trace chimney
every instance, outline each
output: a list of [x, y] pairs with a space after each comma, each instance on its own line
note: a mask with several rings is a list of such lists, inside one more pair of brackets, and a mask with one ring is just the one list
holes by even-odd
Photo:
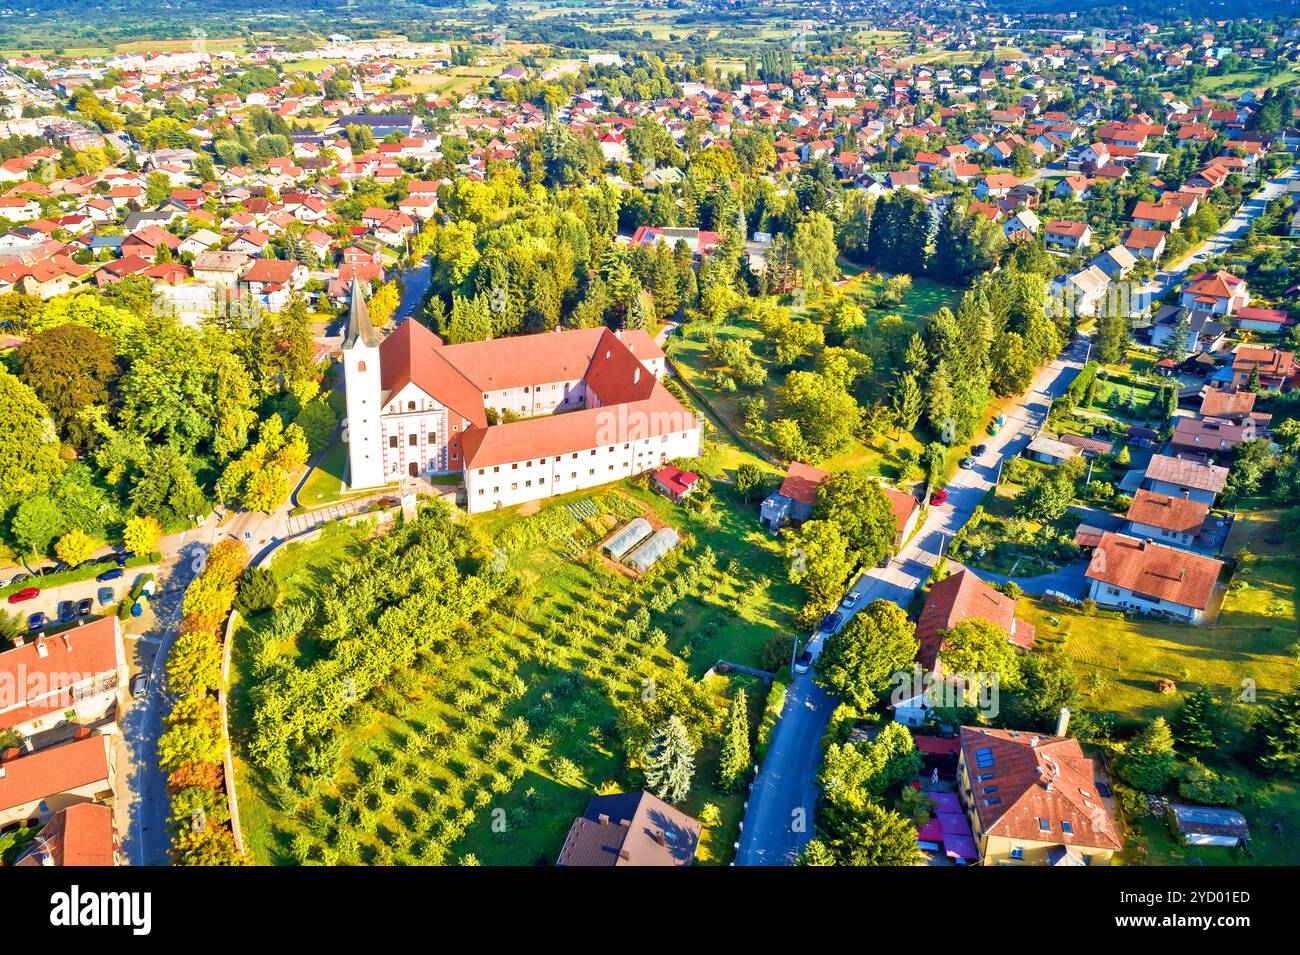
[[14, 637], [13, 642], [14, 648], [22, 648], [25, 644], [25, 640], [22, 635], [18, 635]]
[[49, 653], [43, 638], [38, 638], [36, 642], [37, 653], [39, 658], [45, 658]]
[[630, 851], [627, 849], [619, 849], [619, 858], [625, 861], [630, 861]]
[[638, 384], [640, 379], [641, 373], [641, 368], [639, 364], [634, 371], [633, 380], [633, 385]]
[[598, 814], [598, 820], [599, 824], [603, 826], [610, 824], [610, 817], [606, 814]]
[[1059, 737], [1066, 737], [1071, 715], [1071, 711], [1069, 707], [1061, 707], [1059, 714], [1055, 735]]

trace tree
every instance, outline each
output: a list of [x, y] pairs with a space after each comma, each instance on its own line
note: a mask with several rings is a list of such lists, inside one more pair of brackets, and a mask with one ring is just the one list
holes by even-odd
[[1300, 686], [1271, 703], [1256, 724], [1255, 730], [1258, 747], [1258, 763], [1265, 772], [1295, 774], [1300, 767]]
[[1160, 351], [1160, 357], [1169, 359], [1178, 364], [1184, 361], [1189, 355], [1191, 339], [1190, 317], [1188, 311], [1184, 309], [1174, 327], [1172, 334], [1166, 340]]
[[1174, 727], [1175, 736], [1179, 744], [1194, 750], [1208, 750], [1214, 747], [1216, 742], [1215, 726], [1217, 719], [1217, 706], [1213, 697], [1208, 689], [1202, 687], [1191, 694], [1185, 699], [1176, 719]]
[[891, 505], [877, 481], [864, 471], [845, 471], [837, 474], [820, 486], [812, 515], [814, 519], [827, 520], [836, 524], [855, 549], [855, 559], [860, 564], [874, 566], [893, 553], [898, 526]]
[[50, 415], [33, 390], [17, 378], [0, 367], [0, 504], [45, 490], [55, 481], [63, 469], [57, 436]]
[[154, 450], [146, 459], [143, 469], [130, 494], [131, 503], [138, 510], [154, 518], [164, 527], [175, 527], [191, 523], [191, 518], [207, 512], [207, 504], [197, 483], [184, 458], [170, 447], [163, 446]]
[[739, 466], [736, 473], [735, 484], [736, 491], [746, 502], [751, 503], [761, 497], [766, 485], [766, 474], [758, 465], [747, 463]]
[[974, 674], [985, 678], [997, 673], [1001, 689], [1015, 689], [1022, 684], [1018, 657], [1007, 633], [1000, 626], [979, 617], [971, 617], [963, 620], [945, 634], [939, 654], [945, 672], [953, 674]]
[[864, 711], [873, 707], [888, 689], [894, 674], [909, 667], [915, 658], [918, 648], [913, 626], [902, 608], [890, 601], [875, 600], [860, 611], [841, 629], [827, 638], [815, 665], [815, 678], [819, 684]]
[[791, 251], [794, 268], [801, 278], [804, 287], [828, 284], [839, 276], [839, 268], [836, 262], [838, 251], [835, 241], [834, 227], [830, 219], [823, 213], [813, 212], [796, 225], [791, 244]]
[[1146, 792], [1157, 793], [1163, 791], [1171, 779], [1175, 762], [1174, 737], [1163, 717], [1158, 717], [1149, 724], [1128, 744], [1116, 763], [1117, 770], [1122, 777], [1135, 787]]
[[162, 532], [162, 528], [156, 519], [147, 515], [131, 517], [125, 524], [123, 535], [123, 541], [125, 549], [138, 555], [148, 555], [157, 551]]
[[82, 409], [93, 404], [106, 405], [109, 399], [109, 391], [117, 377], [118, 369], [113, 340], [84, 325], [66, 324], [42, 331], [35, 335], [17, 351], [15, 364], [19, 378], [31, 388], [49, 411], [60, 434], [71, 444], [80, 448], [86, 445], [91, 435], [88, 425], [79, 416]]
[[914, 866], [924, 864], [924, 856], [917, 844], [916, 829], [912, 820], [896, 812], [867, 801], [840, 830], [825, 840], [831, 856], [841, 865], [854, 866]]
[[910, 432], [916, 427], [923, 409], [923, 398], [914, 374], [909, 372], [901, 376], [893, 400], [894, 410], [900, 431]]
[[279, 597], [279, 585], [272, 571], [268, 568], [249, 568], [240, 578], [234, 605], [242, 615], [249, 616], [274, 607]]
[[670, 803], [679, 803], [685, 800], [690, 790], [694, 772], [695, 747], [690, 741], [685, 725], [678, 716], [674, 715], [656, 729], [647, 756], [645, 767], [646, 784], [656, 796]]
[[57, 557], [72, 569], [87, 562], [94, 554], [99, 545], [83, 531], [74, 529], [59, 539], [55, 545], [55, 552]]
[[65, 531], [65, 517], [53, 499], [47, 495], [41, 494], [28, 497], [16, 508], [10, 523], [10, 533], [14, 540], [24, 552], [32, 554], [46, 554], [51, 544]]
[[747, 699], [743, 688], [738, 688], [732, 702], [723, 727], [722, 742], [719, 757], [719, 788], [725, 792], [734, 792], [740, 788], [750, 765], [750, 730], [747, 712]]

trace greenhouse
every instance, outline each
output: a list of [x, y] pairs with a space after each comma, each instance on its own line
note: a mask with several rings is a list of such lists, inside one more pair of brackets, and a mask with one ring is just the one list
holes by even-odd
[[660, 559], [679, 544], [681, 538], [674, 529], [666, 527], [656, 532], [627, 557], [625, 563], [642, 574], [651, 567]]
[[600, 545], [600, 549], [614, 559], [619, 560], [633, 548], [651, 535], [652, 529], [648, 521], [642, 517], [637, 517], [615, 532]]

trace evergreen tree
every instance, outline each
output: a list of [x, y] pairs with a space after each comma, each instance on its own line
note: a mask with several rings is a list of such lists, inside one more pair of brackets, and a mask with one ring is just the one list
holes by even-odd
[[734, 792], [740, 788], [750, 763], [750, 745], [746, 695], [743, 688], [736, 691], [723, 727], [723, 736], [719, 759], [719, 785], [723, 792]]
[[1255, 726], [1259, 746], [1258, 763], [1267, 773], [1280, 772], [1294, 774], [1300, 766], [1300, 688], [1296, 688], [1271, 704]]
[[689, 794], [694, 772], [695, 749], [680, 718], [674, 715], [655, 730], [647, 755], [645, 773], [647, 786], [658, 797], [670, 803], [680, 803]]
[[1215, 744], [1214, 724], [1216, 715], [1216, 704], [1208, 689], [1203, 688], [1194, 692], [1186, 698], [1180, 710], [1175, 723], [1175, 732], [1178, 742], [1184, 746], [1194, 749], [1205, 750], [1212, 748]]
[[1131, 741], [1117, 762], [1117, 768], [1121, 776], [1136, 788], [1147, 792], [1158, 793], [1165, 789], [1172, 775], [1175, 760], [1174, 737], [1163, 717], [1157, 717]]

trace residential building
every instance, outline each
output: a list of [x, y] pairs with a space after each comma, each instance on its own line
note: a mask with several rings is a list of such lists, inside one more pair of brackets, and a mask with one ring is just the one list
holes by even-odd
[[1182, 547], [1191, 547], [1200, 533], [1209, 514], [1209, 504], [1188, 498], [1174, 497], [1139, 488], [1134, 493], [1131, 504], [1125, 517], [1127, 522], [1127, 533], [1135, 537], [1167, 543]]
[[1148, 463], [1142, 484], [1150, 490], [1170, 497], [1184, 497], [1213, 506], [1216, 499], [1225, 487], [1229, 468], [1168, 455], [1154, 455]]
[[592, 797], [583, 815], [574, 820], [555, 864], [559, 866], [686, 866], [693, 862], [703, 827], [698, 821], [649, 793], [643, 791]]
[[1106, 532], [1093, 553], [1085, 577], [1089, 581], [1088, 594], [1099, 606], [1173, 617], [1190, 622], [1199, 622], [1209, 606], [1222, 565], [1222, 561], [1114, 532]]
[[113, 795], [114, 750], [111, 737], [106, 735], [89, 735], [0, 762], [0, 831], [15, 826], [43, 825], [64, 809], [83, 802], [111, 802]]
[[807, 520], [811, 515], [820, 485], [830, 478], [829, 472], [795, 461], [790, 464], [785, 478], [780, 488], [767, 497], [761, 505], [760, 522], [774, 533], [787, 524], [797, 524]]

